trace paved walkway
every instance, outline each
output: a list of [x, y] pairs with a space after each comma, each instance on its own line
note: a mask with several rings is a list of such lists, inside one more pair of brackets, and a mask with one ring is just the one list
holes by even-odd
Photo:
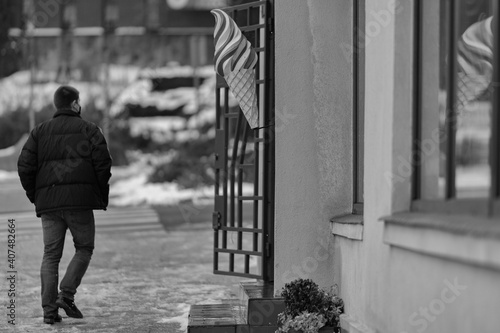
[[[146, 208], [122, 208], [96, 213], [97, 234], [95, 252], [90, 266], [76, 296], [76, 303], [86, 318], [82, 319], [67, 318], [62, 309], [63, 322], [50, 326], [42, 323], [42, 310], [40, 304], [40, 284], [39, 271], [43, 249], [39, 220], [29, 213], [0, 213], [0, 270], [0, 312], [4, 312], [0, 317], [0, 332], [124, 332], [186, 332], [188, 310], [191, 304], [213, 303], [218, 300], [231, 297], [231, 290], [235, 290], [241, 279], [212, 275], [212, 246], [213, 233], [208, 215], [205, 221], [200, 214], [194, 223], [187, 219], [178, 221], [155, 215], [153, 210]], [[8, 261], [8, 219], [16, 219], [15, 268], [15, 299], [8, 295], [10, 270]], [[68, 233], [60, 271], [62, 275], [73, 253], [73, 247]], [[6, 303], [11, 299], [15, 300], [15, 326], [8, 323]]]

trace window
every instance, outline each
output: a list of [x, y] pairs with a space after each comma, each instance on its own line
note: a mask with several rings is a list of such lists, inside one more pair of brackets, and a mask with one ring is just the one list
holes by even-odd
[[365, 25], [365, 0], [354, 0], [352, 10], [352, 40], [341, 44], [344, 54], [348, 60], [352, 60], [352, 70], [353, 74], [352, 83], [352, 98], [353, 102], [352, 115], [352, 157], [353, 169], [352, 174], [353, 184], [352, 203], [353, 201], [352, 213], [331, 218], [331, 230], [334, 235], [348, 238], [348, 239], [361, 241], [363, 238], [363, 201], [364, 186], [363, 182], [364, 168], [364, 88], [365, 84], [364, 79], [365, 75], [364, 66], [366, 38], [364, 29]]
[[499, 36], [497, 21], [499, 6], [497, 0], [446, 0], [432, 1], [420, 0], [417, 5], [417, 55], [418, 81], [416, 85], [415, 132], [414, 209], [492, 216], [497, 211], [495, 202], [499, 195], [498, 140], [499, 115], [498, 117], [499, 88], [498, 84], [500, 67], [497, 42], [493, 36]]

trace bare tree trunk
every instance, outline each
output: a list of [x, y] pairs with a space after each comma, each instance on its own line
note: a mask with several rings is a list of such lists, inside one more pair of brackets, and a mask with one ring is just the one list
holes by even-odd
[[0, 77], [5, 76], [5, 72], [6, 56], [7, 51], [6, 49], [8, 40], [9, 22], [10, 24], [9, 17], [9, 0], [0, 0]]
[[11, 74], [19, 68], [18, 50], [14, 48], [9, 37], [9, 29], [13, 23], [13, 17], [15, 14], [15, 5], [17, 1], [9, 0], [0, 0], [0, 78]]

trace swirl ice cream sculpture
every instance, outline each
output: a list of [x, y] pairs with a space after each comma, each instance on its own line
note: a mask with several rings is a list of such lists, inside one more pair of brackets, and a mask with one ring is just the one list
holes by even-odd
[[228, 14], [219, 9], [215, 9], [210, 12], [215, 16], [216, 24], [214, 32], [215, 54], [214, 58], [215, 62], [215, 69], [217, 73], [225, 78], [230, 90], [238, 102], [251, 128], [254, 129], [258, 126], [258, 111], [254, 68], [257, 62], [258, 58], [250, 43], [242, 33], [235, 22], [230, 18]]
[[466, 29], [466, 30], [459, 39], [457, 48], [458, 76], [457, 100], [460, 109], [466, 104], [474, 100], [486, 92], [492, 83], [493, 69], [493, 60], [494, 38], [492, 30], [493, 21], [493, 17], [491, 16], [483, 20], [475, 23]]

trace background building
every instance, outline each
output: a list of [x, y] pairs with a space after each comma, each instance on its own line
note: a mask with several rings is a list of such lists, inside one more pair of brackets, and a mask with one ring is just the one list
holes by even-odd
[[[3, 46], [13, 53], [22, 54], [26, 57], [31, 53], [37, 70], [59, 70], [65, 75], [77, 76], [87, 80], [96, 80], [100, 68], [95, 64], [97, 59], [115, 64], [151, 67], [160, 67], [169, 62], [177, 62], [184, 65], [205, 65], [212, 62], [213, 46], [211, 39], [214, 21], [208, 10], [228, 5], [228, 0], [200, 1], [171, 1], [149, 0], [142, 1], [120, 0], [65, 1], [53, 0], [7, 1], [4, 5], [10, 13], [8, 23], [11, 28], [6, 30], [14, 44]], [[23, 39], [33, 37], [33, 43], [29, 44]], [[27, 65], [17, 61], [18, 69]]]

